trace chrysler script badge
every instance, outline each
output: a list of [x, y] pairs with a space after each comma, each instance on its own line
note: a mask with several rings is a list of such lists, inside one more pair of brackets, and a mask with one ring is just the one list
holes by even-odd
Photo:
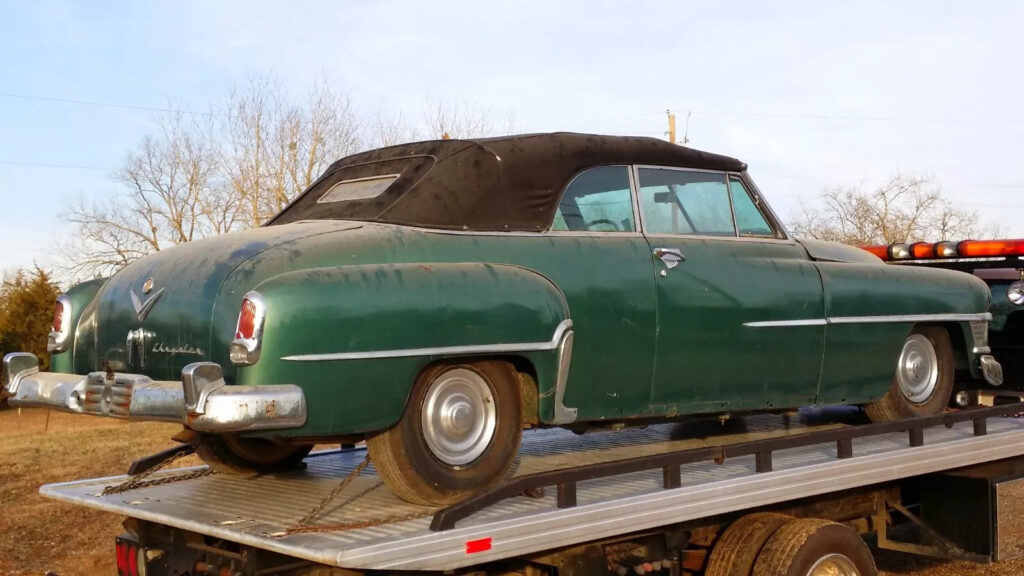
[[[144, 320], [154, 305], [164, 292], [164, 287], [155, 292], [144, 301], [135, 293], [134, 289], [130, 289], [130, 295], [133, 307], [140, 322]], [[151, 284], [152, 280], [147, 280], [146, 285], [151, 289]], [[147, 292], [144, 285], [144, 294]]]

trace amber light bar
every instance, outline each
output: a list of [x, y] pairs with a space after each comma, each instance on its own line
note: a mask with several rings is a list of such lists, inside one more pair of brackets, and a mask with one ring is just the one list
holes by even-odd
[[896, 243], [889, 245], [880, 245], [862, 246], [861, 248], [884, 260], [904, 260], [954, 258], [972, 258], [1018, 256], [1024, 256], [1024, 239], [1001, 239], [999, 240], [969, 240], [958, 242], [945, 241], [936, 243], [921, 242], [912, 244]]

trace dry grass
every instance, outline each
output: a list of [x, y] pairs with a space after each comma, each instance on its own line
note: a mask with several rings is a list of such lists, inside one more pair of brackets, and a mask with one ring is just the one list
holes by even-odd
[[[52, 413], [40, 410], [0, 410], [0, 571], [0, 575], [41, 575], [48, 569], [64, 576], [104, 576], [114, 573], [113, 538], [122, 531], [120, 517], [42, 498], [36, 491], [41, 484], [123, 473], [132, 460], [173, 445], [169, 438], [179, 429], [175, 425], [148, 423], [128, 424], [117, 420]], [[876, 551], [876, 558], [883, 575], [922, 576], [1008, 576], [1024, 574], [1024, 560], [987, 565], [931, 560], [898, 553]], [[182, 466], [195, 464], [194, 456], [180, 462]]]
[[[120, 517], [42, 498], [37, 492], [39, 486], [48, 483], [124, 473], [132, 460], [173, 445], [170, 438], [181, 427], [174, 425], [151, 423], [128, 423], [111, 419], [53, 413], [41, 410], [7, 410], [0, 411], [0, 575], [42, 574], [47, 570], [70, 576], [108, 575], [114, 572], [113, 540], [122, 530]], [[197, 463], [191, 458], [181, 462], [190, 465]]]

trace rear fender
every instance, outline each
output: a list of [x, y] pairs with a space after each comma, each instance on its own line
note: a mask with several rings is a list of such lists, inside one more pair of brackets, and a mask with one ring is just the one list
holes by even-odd
[[50, 371], [62, 373], [74, 373], [74, 358], [77, 346], [75, 338], [78, 331], [77, 327], [85, 312], [107, 279], [101, 278], [83, 282], [72, 287], [64, 294], [70, 304], [70, 324], [71, 329], [70, 340], [65, 351], [58, 353], [51, 353]]
[[304, 388], [310, 413], [304, 427], [287, 431], [290, 436], [368, 433], [388, 428], [401, 418], [415, 377], [427, 364], [445, 359], [504, 356], [526, 358], [535, 370], [541, 399], [556, 382], [557, 363], [544, 360], [556, 357], [559, 341], [571, 324], [564, 295], [545, 276], [521, 267], [480, 263], [430, 263], [344, 266], [295, 271], [270, 278], [255, 288], [266, 301], [267, 311], [259, 363], [236, 370], [238, 384], [296, 384]]

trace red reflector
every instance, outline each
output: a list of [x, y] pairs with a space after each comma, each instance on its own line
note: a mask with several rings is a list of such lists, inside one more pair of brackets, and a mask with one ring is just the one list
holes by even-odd
[[1013, 240], [1001, 240], [979, 241], [970, 240], [959, 243], [958, 250], [961, 257], [987, 257], [1024, 255], [1024, 239], [1015, 239]]
[[490, 550], [492, 547], [492, 538], [488, 537], [482, 539], [474, 540], [466, 542], [466, 554], [470, 554], [482, 552]]
[[862, 246], [861, 248], [884, 260], [890, 259], [888, 245], [875, 245], [873, 246]]
[[53, 332], [60, 332], [62, 327], [63, 321], [64, 308], [63, 304], [58, 300], [55, 307], [52, 328]]
[[930, 243], [916, 243], [911, 246], [911, 254], [913, 258], [923, 258], [921, 259], [933, 258], [936, 256], [935, 251], [935, 245]]
[[124, 542], [116, 542], [116, 558], [118, 574], [120, 576], [128, 576], [127, 546]]
[[134, 547], [128, 547], [127, 554], [128, 552], [128, 560], [129, 576], [139, 576], [138, 567], [138, 555], [139, 557], [138, 549]]
[[256, 315], [256, 305], [248, 299], [244, 298], [238, 322], [238, 326], [235, 337], [245, 339], [252, 339], [255, 333]]

